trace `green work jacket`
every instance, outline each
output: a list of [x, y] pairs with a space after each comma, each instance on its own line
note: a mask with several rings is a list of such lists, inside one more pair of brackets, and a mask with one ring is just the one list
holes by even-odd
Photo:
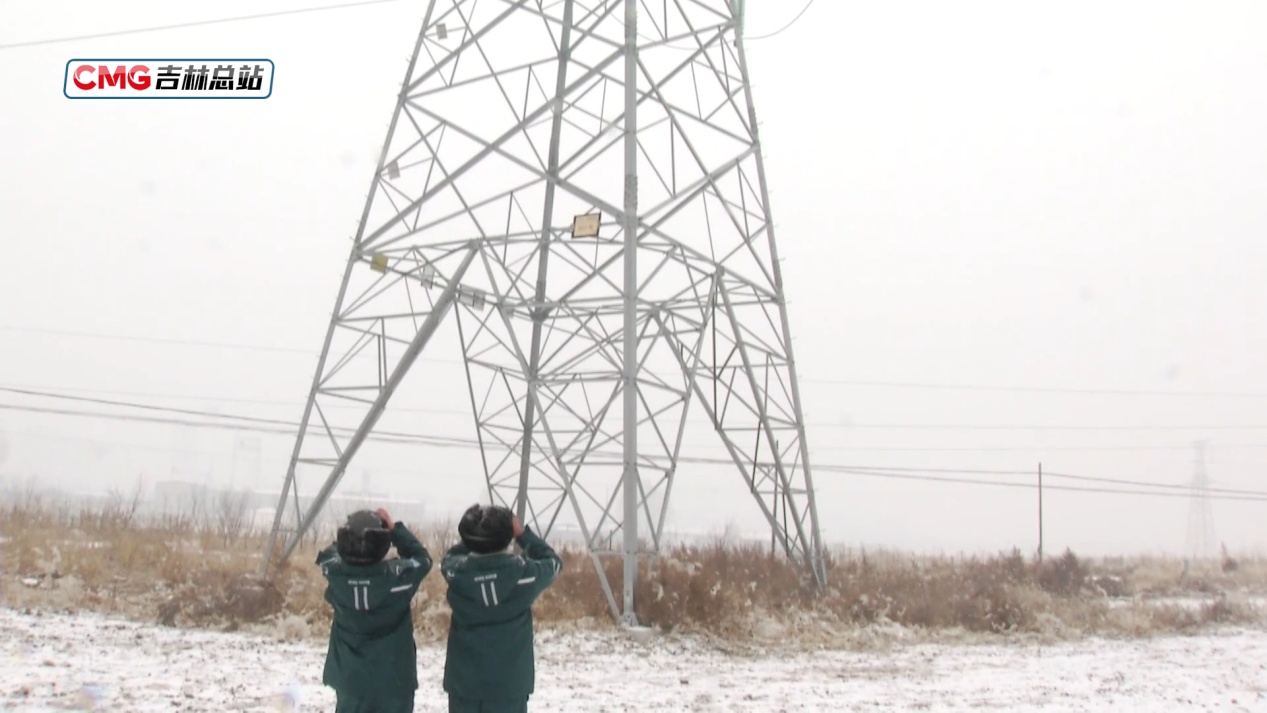
[[532, 605], [562, 570], [562, 561], [553, 549], [532, 531], [525, 529], [518, 542], [523, 551], [521, 556], [509, 552], [480, 555], [471, 553], [462, 543], [452, 547], [442, 559], [441, 572], [448, 584], [447, 599], [452, 611], [443, 684], [444, 690], [452, 696], [478, 700], [524, 700], [533, 692], [535, 682]]
[[352, 565], [341, 560], [334, 544], [319, 553], [316, 561], [328, 583], [324, 598], [333, 607], [333, 619], [323, 677], [324, 684], [347, 696], [369, 700], [398, 698], [416, 691], [418, 684], [416, 646], [413, 634], [411, 602], [421, 583], [434, 564], [425, 546], [401, 523], [397, 522], [391, 532], [392, 542], [399, 556], [370, 565]]

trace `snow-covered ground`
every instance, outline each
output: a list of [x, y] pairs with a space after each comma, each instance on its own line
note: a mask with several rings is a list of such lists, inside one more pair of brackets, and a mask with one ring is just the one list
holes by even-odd
[[[536, 711], [844, 711], [947, 710], [1048, 711], [1267, 711], [1267, 630], [1237, 630], [1202, 636], [1123, 642], [1092, 640], [1057, 645], [1017, 644], [900, 644], [867, 651], [724, 653], [702, 643], [671, 637], [634, 638], [618, 633], [540, 633], [538, 640], [538, 692], [529, 708]], [[0, 608], [0, 709], [18, 711], [96, 709], [114, 711], [332, 711], [333, 694], [319, 685], [325, 647], [320, 642], [290, 642], [267, 636], [170, 629], [91, 614], [28, 613]], [[443, 649], [420, 647], [417, 711], [447, 711], [440, 685]]]

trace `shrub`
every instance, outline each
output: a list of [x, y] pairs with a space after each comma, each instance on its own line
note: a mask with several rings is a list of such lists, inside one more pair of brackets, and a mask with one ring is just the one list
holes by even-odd
[[[1086, 561], [1067, 549], [1060, 557], [1039, 563], [1027, 561], [1017, 549], [987, 557], [922, 557], [890, 552], [836, 550], [827, 559], [828, 587], [816, 591], [789, 560], [756, 545], [733, 545], [721, 540], [705, 545], [676, 545], [641, 565], [634, 597], [639, 620], [664, 631], [702, 634], [734, 640], [763, 636], [789, 642], [833, 640], [864, 627], [896, 624], [909, 629], [996, 633], [1029, 632], [1049, 634], [1096, 632], [1141, 635], [1162, 631], [1190, 631], [1206, 625], [1258, 621], [1261, 613], [1244, 598], [1245, 592], [1267, 592], [1267, 562], [1244, 558], [1235, 565], [1197, 567], [1166, 559]], [[240, 526], [238, 499], [224, 499], [220, 518], [209, 512], [158, 513], [144, 518], [130, 499], [118, 496], [96, 506], [54, 504], [30, 493], [0, 508], [6, 538], [0, 582], [6, 602], [117, 612], [170, 625], [227, 628], [271, 625], [279, 634], [325, 636], [331, 619], [320, 572], [311, 563], [319, 543], [329, 543], [332, 532], [315, 532], [278, 570], [270, 583], [257, 580], [266, 535]], [[565, 570], [533, 609], [542, 627], [609, 626], [612, 621], [607, 596], [593, 570], [594, 559], [588, 552], [562, 547]], [[437, 572], [426, 579], [413, 605], [418, 640], [425, 643], [443, 640], [449, 621], [444, 582]], [[417, 533], [437, 560], [456, 538], [450, 522]], [[600, 559], [620, 603], [622, 563], [617, 559]], [[1177, 606], [1158, 598], [1195, 593], [1208, 598], [1197, 606]], [[1133, 597], [1110, 608], [1107, 599]]]

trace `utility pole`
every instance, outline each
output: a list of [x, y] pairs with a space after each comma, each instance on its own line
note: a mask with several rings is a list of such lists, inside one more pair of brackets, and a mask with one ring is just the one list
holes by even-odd
[[1040, 461], [1038, 465], [1038, 560], [1040, 564], [1043, 560], [1043, 553], [1044, 549], [1043, 542], [1043, 501], [1042, 478], [1042, 465]]

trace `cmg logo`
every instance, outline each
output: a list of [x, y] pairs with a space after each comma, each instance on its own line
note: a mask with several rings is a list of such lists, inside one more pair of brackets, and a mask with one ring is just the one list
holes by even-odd
[[64, 95], [71, 99], [262, 99], [271, 96], [274, 65], [269, 59], [72, 59], [67, 62], [64, 83]]
[[152, 80], [149, 74], [150, 68], [143, 64], [128, 66], [119, 64], [112, 69], [106, 65], [79, 64], [73, 71], [72, 80], [75, 86], [81, 90], [104, 89], [108, 87], [129, 87], [134, 90], [142, 91], [150, 88]]

